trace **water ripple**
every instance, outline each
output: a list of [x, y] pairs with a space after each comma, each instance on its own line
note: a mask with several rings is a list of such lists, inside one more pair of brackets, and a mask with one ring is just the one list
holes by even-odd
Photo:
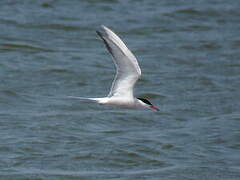
[[[239, 1], [232, 0], [215, 2], [204, 0], [189, 3], [182, 1], [129, 0], [127, 4], [119, 0], [49, 1], [40, 2], [29, 0], [24, 2], [16, 1], [0, 1], [0, 60], [0, 117], [0, 179], [135, 179], [239, 179], [239, 116], [239, 75], [239, 49], [240, 45], [239, 32]], [[143, 74], [136, 87], [136, 93], [160, 106], [159, 113], [148, 110], [124, 110], [73, 99], [65, 98], [69, 95], [88, 97], [103, 97], [108, 91], [115, 72], [109, 55], [95, 33], [101, 24], [108, 26], [119, 34], [138, 58]]]
[[17, 43], [19, 44], [15, 43], [1, 43], [0, 46], [0, 51], [4, 51], [2, 52], [9, 51], [16, 51], [16, 50], [20, 51], [24, 51], [37, 52], [35, 51], [39, 52], [37, 51], [48, 52], [55, 52], [55, 51], [48, 48], [48, 49], [40, 47], [34, 46], [30, 44], [23, 44], [23, 43], [21, 44]]

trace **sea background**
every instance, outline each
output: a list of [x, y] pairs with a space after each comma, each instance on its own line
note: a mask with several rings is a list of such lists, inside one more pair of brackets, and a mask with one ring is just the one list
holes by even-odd
[[[163, 0], [15, 0], [2, 0], [0, 6], [0, 180], [77, 180], [81, 179], [154, 180], [240, 180], [240, 8], [240, 1], [232, 0], [181, 0], [175, 1]], [[159, 112], [148, 110], [123, 110], [69, 98], [65, 96], [101, 97], [108, 94], [115, 71], [111, 58], [103, 43], [97, 36], [96, 32], [103, 23], [118, 34], [137, 57], [142, 70], [142, 76], [135, 88], [135, 96], [146, 98], [159, 107]]]

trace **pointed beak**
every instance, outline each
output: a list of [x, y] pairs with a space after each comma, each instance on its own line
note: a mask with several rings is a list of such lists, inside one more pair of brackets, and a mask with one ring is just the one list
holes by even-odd
[[149, 107], [154, 110], [159, 111], [159, 110], [156, 106], [152, 105]]

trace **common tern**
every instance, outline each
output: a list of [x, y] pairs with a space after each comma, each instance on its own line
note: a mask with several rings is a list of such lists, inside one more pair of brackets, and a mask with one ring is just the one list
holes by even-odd
[[160, 110], [155, 106], [147, 99], [139, 98], [134, 97], [133, 93], [133, 89], [135, 84], [141, 75], [141, 70], [139, 66], [136, 58], [123, 42], [113, 31], [106, 27], [107, 26], [101, 25], [102, 31], [103, 32], [97, 31], [96, 32], [103, 41], [107, 49], [112, 56], [114, 63], [116, 67], [116, 74], [110, 91], [107, 97], [99, 98], [92, 98], [78, 97], [70, 96], [68, 97], [81, 99], [86, 100], [94, 101], [100, 104], [110, 105], [122, 108], [131, 109], [149, 108], [158, 111]]

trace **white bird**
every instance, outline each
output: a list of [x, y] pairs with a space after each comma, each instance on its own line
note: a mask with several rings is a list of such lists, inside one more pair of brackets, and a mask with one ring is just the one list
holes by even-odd
[[107, 97], [99, 98], [89, 98], [69, 96], [69, 97], [74, 98], [83, 99], [98, 102], [96, 103], [116, 106], [121, 108], [134, 109], [145, 108], [149, 108], [155, 110], [159, 110], [156, 106], [152, 105], [147, 99], [139, 98], [134, 97], [133, 93], [133, 89], [135, 84], [141, 75], [141, 70], [139, 66], [136, 58], [119, 37], [115, 33], [105, 26], [101, 26], [103, 32], [96, 31], [105, 44], [106, 47], [112, 56], [114, 63], [116, 67], [116, 74], [110, 91]]

